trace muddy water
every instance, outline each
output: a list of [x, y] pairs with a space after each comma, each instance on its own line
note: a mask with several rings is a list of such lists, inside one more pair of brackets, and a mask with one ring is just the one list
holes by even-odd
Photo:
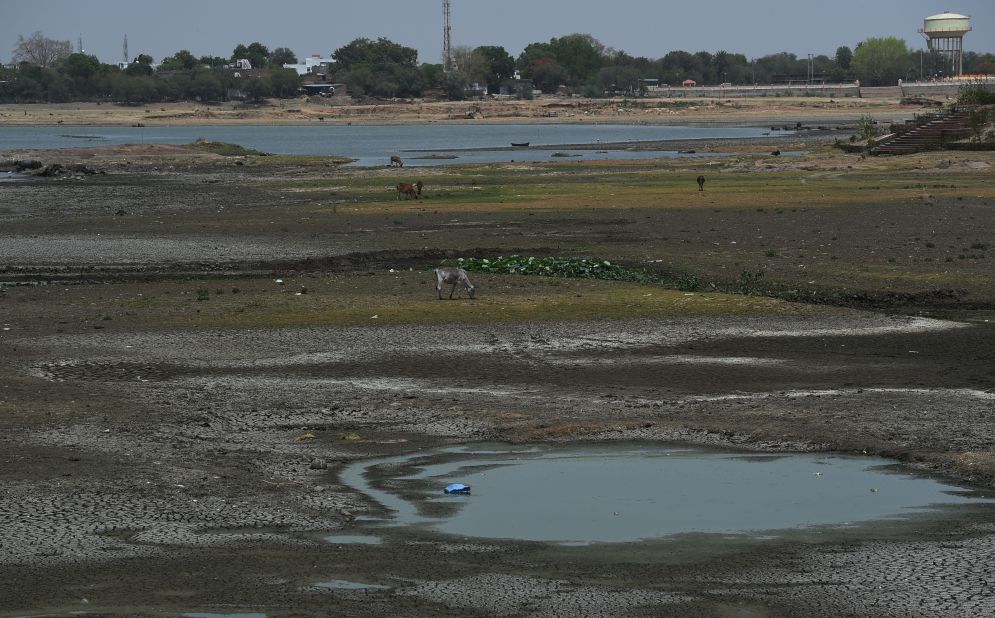
[[[939, 506], [986, 502], [982, 498], [935, 480], [896, 472], [885, 459], [814, 454], [764, 455], [653, 447], [520, 448], [492, 445], [449, 449], [354, 464], [342, 473], [342, 480], [392, 511], [386, 524], [427, 526], [440, 532], [462, 536], [575, 543], [625, 542], [690, 533], [744, 534], [761, 537], [783, 530], [828, 526], [846, 527], [922, 513]], [[471, 496], [446, 496], [441, 489], [453, 481], [471, 485]], [[384, 475], [389, 491], [368, 477]]]

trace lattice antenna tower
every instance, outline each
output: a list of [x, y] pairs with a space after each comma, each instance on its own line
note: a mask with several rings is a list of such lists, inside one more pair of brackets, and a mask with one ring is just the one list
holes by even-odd
[[123, 44], [123, 61], [125, 64], [129, 64], [129, 60], [128, 41], [127, 36], [125, 33]]
[[451, 40], [451, 28], [450, 17], [451, 11], [450, 0], [443, 0], [443, 13], [444, 17], [443, 38], [443, 67], [446, 72], [453, 70], [453, 60]]

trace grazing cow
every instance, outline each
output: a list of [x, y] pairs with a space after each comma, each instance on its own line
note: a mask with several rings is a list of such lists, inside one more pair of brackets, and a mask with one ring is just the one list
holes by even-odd
[[415, 183], [415, 187], [417, 188], [417, 195], [420, 196], [422, 195], [422, 190], [424, 186], [424, 183], [420, 180]]
[[397, 199], [400, 200], [403, 193], [406, 196], [405, 199], [412, 199], [410, 198], [418, 199], [418, 194], [416, 191], [415, 186], [409, 183], [403, 183], [398, 183], [396, 188], [397, 192]]
[[466, 289], [471, 299], [475, 298], [475, 289], [469, 280], [465, 270], [457, 267], [440, 267], [435, 270], [437, 281], [437, 286], [438, 298], [442, 300], [442, 288], [443, 284], [451, 284], [452, 286], [449, 298], [452, 299], [457, 287], [461, 286]]
[[390, 166], [392, 167], [396, 166], [397, 167], [403, 167], [403, 162], [400, 157], [396, 155], [392, 155], [390, 158]]
[[703, 189], [705, 182], [705, 178], [702, 174], [697, 177], [697, 183], [699, 187], [699, 191], [703, 191]]

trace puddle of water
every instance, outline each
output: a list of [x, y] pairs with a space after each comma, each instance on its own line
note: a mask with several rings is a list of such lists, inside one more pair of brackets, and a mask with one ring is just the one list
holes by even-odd
[[[849, 526], [922, 513], [934, 506], [989, 502], [937, 481], [883, 469], [894, 462], [879, 458], [818, 454], [792, 454], [773, 457], [744, 457], [744, 453], [644, 447], [522, 448], [487, 445], [477, 452], [469, 448], [446, 449], [352, 464], [344, 470], [341, 479], [394, 512], [387, 524], [427, 526], [444, 533], [462, 536], [576, 543], [625, 542], [690, 533], [752, 534], [755, 538], [765, 532], [823, 526]], [[409, 497], [412, 485], [432, 487], [411, 500], [373, 486], [365, 474], [374, 465], [380, 470], [397, 469], [390, 479], [403, 480]], [[444, 496], [443, 488], [453, 481], [472, 486], [472, 495]]]
[[315, 584], [314, 587], [319, 588], [342, 590], [372, 590], [389, 589], [389, 586], [382, 585], [348, 581], [349, 580], [331, 580]]
[[334, 544], [370, 544], [377, 545], [382, 543], [382, 539], [380, 537], [372, 535], [330, 535], [324, 537], [324, 541]]

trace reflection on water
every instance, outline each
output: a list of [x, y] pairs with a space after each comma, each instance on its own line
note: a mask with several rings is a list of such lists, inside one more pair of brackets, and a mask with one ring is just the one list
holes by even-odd
[[390, 586], [349, 581], [347, 580], [329, 580], [313, 585], [318, 588], [322, 588], [340, 590], [373, 590], [388, 589]]
[[[883, 470], [890, 461], [878, 458], [799, 454], [770, 457], [745, 457], [741, 454], [653, 447], [503, 448], [490, 445], [485, 453], [467, 449], [449, 449], [354, 464], [343, 471], [342, 480], [392, 510], [391, 525], [422, 525], [453, 535], [567, 542], [623, 542], [688, 533], [752, 533], [828, 525], [845, 526], [926, 511], [931, 506], [982, 502], [938, 481]], [[365, 472], [373, 466], [406, 485], [405, 498], [371, 485]], [[441, 489], [451, 481], [472, 485], [470, 496], [444, 496]], [[413, 499], [410, 493], [413, 480], [429, 488]], [[417, 471], [404, 476], [400, 466], [418, 463]]]
[[[648, 125], [594, 124], [499, 124], [423, 124], [419, 125], [355, 125], [302, 126], [227, 125], [124, 127], [0, 127], [0, 150], [61, 148], [116, 145], [130, 143], [187, 144], [199, 139], [229, 142], [275, 154], [336, 155], [354, 158], [357, 165], [386, 166], [390, 155], [403, 154], [406, 165], [434, 165], [518, 161], [549, 161], [551, 152], [533, 147], [547, 145], [594, 145], [610, 143], [667, 140], [703, 140], [762, 136], [766, 129], [726, 127], [713, 128]], [[701, 156], [680, 154], [674, 151], [644, 151], [599, 149], [562, 152], [583, 155], [572, 160]], [[456, 155], [456, 159], [416, 158], [433, 155]], [[513, 143], [530, 143], [530, 148], [510, 149]], [[508, 150], [467, 150], [480, 148]]]
[[382, 541], [380, 537], [371, 535], [330, 535], [323, 537], [326, 542], [334, 544], [369, 544], [376, 545], [381, 544]]

